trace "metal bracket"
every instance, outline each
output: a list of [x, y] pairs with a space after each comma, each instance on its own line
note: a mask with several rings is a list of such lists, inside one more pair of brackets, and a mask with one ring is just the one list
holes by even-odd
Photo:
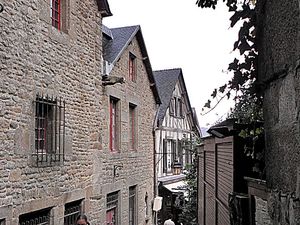
[[123, 164], [119, 165], [114, 165], [113, 168], [113, 176], [115, 177], [119, 177], [119, 170], [123, 168]]

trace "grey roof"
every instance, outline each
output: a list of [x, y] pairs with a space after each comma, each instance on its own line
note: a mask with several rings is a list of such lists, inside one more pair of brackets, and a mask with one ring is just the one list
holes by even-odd
[[124, 50], [132, 40], [133, 38], [140, 29], [140, 26], [136, 25], [138, 26], [130, 26], [126, 27], [114, 28], [110, 29], [104, 26], [103, 33], [107, 35], [109, 37], [104, 37], [103, 44], [103, 54], [104, 60], [114, 64], [119, 58]]
[[143, 59], [142, 59], [146, 69], [151, 88], [155, 98], [157, 104], [161, 103], [158, 92], [153, 75], [152, 67], [150, 62], [145, 44], [142, 33], [141, 28], [139, 25], [123, 27], [115, 28], [109, 28], [103, 25], [102, 29], [103, 35], [102, 43], [103, 51], [103, 56], [104, 60], [108, 61], [109, 63], [114, 65], [119, 59], [134, 37], [136, 37], [140, 47]]
[[167, 109], [171, 100], [173, 91], [177, 82], [182, 71], [179, 67], [174, 69], [173, 69], [153, 71], [154, 77], [158, 90], [159, 96], [161, 100], [161, 104], [159, 108], [158, 115], [158, 124], [161, 125]]
[[164, 70], [153, 71], [154, 77], [158, 91], [159, 96], [161, 100], [161, 104], [158, 111], [158, 126], [162, 125], [162, 123], [166, 113], [166, 111], [169, 106], [172, 96], [176, 83], [179, 82], [183, 89], [183, 93], [182, 93], [185, 99], [187, 104], [188, 110], [187, 114], [189, 118], [190, 123], [191, 121], [192, 128], [196, 133], [197, 131], [198, 136], [201, 137], [201, 132], [196, 113], [195, 109], [191, 107], [188, 95], [183, 76], [182, 69], [180, 68], [176, 68], [172, 69], [168, 69]]
[[113, 39], [113, 37], [112, 33], [111, 28], [110, 30], [107, 26], [103, 25], [102, 26], [102, 31], [104, 35], [105, 40], [108, 40], [106, 41], [111, 40]]

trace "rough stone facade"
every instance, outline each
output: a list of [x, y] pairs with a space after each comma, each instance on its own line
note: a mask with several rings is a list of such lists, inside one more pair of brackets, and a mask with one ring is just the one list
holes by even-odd
[[[139, 224], [145, 224], [145, 192], [149, 197], [149, 211], [153, 192], [152, 149], [153, 144], [152, 127], [155, 111], [155, 103], [143, 65], [139, 63], [139, 75], [137, 84], [125, 84], [114, 87], [103, 87], [101, 81], [102, 59], [102, 37], [101, 28], [102, 18], [95, 0], [76, 1], [67, 0], [66, 25], [63, 31], [59, 31], [51, 25], [49, 0], [17, 0], [3, 2], [4, 10], [0, 15], [0, 69], [1, 73], [0, 80], [0, 220], [5, 219], [6, 225], [18, 225], [20, 215], [46, 208], [51, 208], [51, 219], [54, 225], [64, 224], [64, 204], [77, 200], [83, 200], [83, 210], [88, 216], [93, 224], [104, 224], [105, 218], [107, 193], [120, 190], [120, 224], [128, 224], [128, 186], [137, 185]], [[35, 150], [35, 110], [34, 103], [37, 94], [60, 98], [65, 101], [65, 161], [51, 166], [37, 167], [32, 160], [32, 154]], [[108, 149], [108, 106], [110, 93], [119, 96], [122, 102], [122, 127], [121, 152], [113, 155]], [[137, 103], [139, 111], [139, 144], [136, 152], [128, 152], [126, 131], [128, 120], [128, 111], [127, 102], [132, 100]], [[112, 73], [126, 74], [127, 63], [121, 59]], [[113, 166], [123, 164], [118, 177], [113, 177]]]
[[[153, 158], [154, 137], [152, 133], [154, 120], [157, 108], [155, 99], [153, 93], [150, 88], [150, 84], [138, 41], [136, 36], [123, 52], [121, 56], [108, 76], [124, 77], [126, 81], [122, 84], [116, 84], [112, 86], [103, 86], [103, 95], [101, 99], [104, 108], [104, 112], [101, 116], [104, 123], [102, 134], [103, 151], [97, 153], [96, 157], [100, 159], [101, 164], [95, 164], [94, 170], [94, 182], [99, 185], [99, 196], [108, 194], [115, 191], [119, 191], [121, 196], [121, 205], [120, 209], [122, 221], [122, 224], [129, 224], [128, 217], [129, 213], [128, 208], [128, 191], [130, 186], [136, 186], [137, 190], [137, 208], [138, 212], [136, 224], [152, 224], [151, 211], [151, 201], [153, 198], [154, 183]], [[119, 149], [115, 152], [109, 151], [109, 103], [111, 97], [118, 99], [119, 110], [120, 114], [120, 128]], [[135, 150], [131, 150], [129, 146], [129, 104], [134, 104], [136, 107], [136, 124], [137, 144]], [[129, 58], [129, 53], [133, 53], [136, 57], [136, 81], [132, 82], [129, 78], [129, 70], [128, 66]], [[118, 177], [113, 176], [113, 165], [119, 165], [124, 166], [118, 172]], [[105, 198], [100, 198], [99, 202], [95, 201], [96, 205], [105, 204]], [[147, 205], [147, 213], [145, 203], [146, 195], [148, 200]], [[105, 207], [102, 214], [101, 215], [105, 216]], [[103, 217], [101, 223], [106, 219]]]
[[267, 201], [263, 200], [263, 199], [256, 196], [255, 199], [255, 207], [256, 205], [255, 212], [255, 224], [260, 225], [271, 225], [271, 223], [269, 215], [267, 210], [268, 208]]
[[258, 3], [259, 15], [258, 13], [259, 25], [258, 35], [259, 39], [259, 79], [264, 91], [264, 106], [266, 141], [266, 166], [267, 186], [270, 191], [268, 201], [269, 214], [272, 220], [272, 224], [300, 224], [300, 153], [299, 149], [300, 145], [300, 128], [299, 124], [300, 106], [300, 82], [299, 78], [300, 74], [300, 21], [299, 17], [300, 7], [300, 2], [297, 0], [283, 1], [259, 0]]

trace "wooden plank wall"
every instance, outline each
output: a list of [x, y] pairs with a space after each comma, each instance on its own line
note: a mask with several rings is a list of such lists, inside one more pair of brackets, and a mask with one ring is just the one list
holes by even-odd
[[204, 145], [200, 151], [199, 162], [199, 178], [198, 182], [199, 198], [198, 217], [199, 224], [208, 225], [230, 225], [228, 206], [228, 194], [233, 192], [233, 137], [221, 139], [210, 137], [204, 139]]

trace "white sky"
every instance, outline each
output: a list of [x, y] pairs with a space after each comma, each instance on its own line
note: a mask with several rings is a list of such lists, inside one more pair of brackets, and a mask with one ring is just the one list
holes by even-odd
[[208, 127], [221, 117], [226, 115], [232, 105], [232, 101], [224, 101], [214, 110], [205, 116], [201, 116], [203, 106], [209, 98], [214, 88], [221, 86], [230, 78], [227, 74], [223, 73], [222, 70], [226, 71], [229, 63], [233, 60], [234, 56], [232, 53], [233, 44], [237, 37], [237, 31], [230, 28], [230, 15], [227, 9], [223, 4], [219, 4], [216, 10], [210, 9], [204, 9], [197, 7], [195, 0], [108, 0], [113, 16], [104, 19], [102, 23], [111, 28], [135, 25], [141, 25], [143, 35], [153, 70], [177, 68], [182, 68], [185, 81], [191, 105], [196, 108], [200, 125]]

